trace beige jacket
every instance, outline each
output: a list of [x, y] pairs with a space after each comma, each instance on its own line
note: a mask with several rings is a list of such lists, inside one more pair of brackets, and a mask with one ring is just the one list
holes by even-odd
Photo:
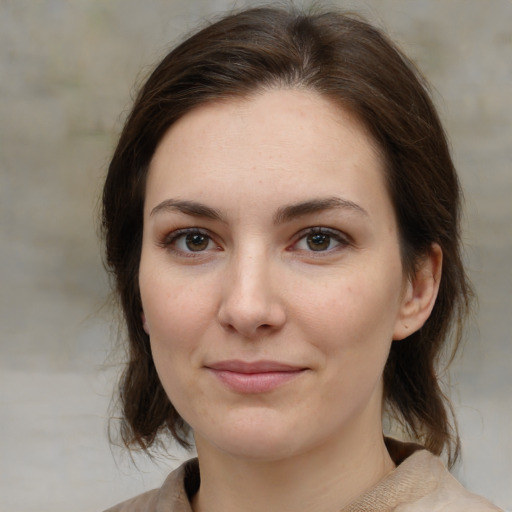
[[[448, 471], [439, 458], [416, 445], [400, 443], [396, 441], [387, 439], [388, 450], [398, 467], [375, 486], [361, 496], [354, 502], [339, 512], [484, 512], [501, 510], [483, 498], [471, 493], [462, 487]], [[197, 459], [191, 459], [170, 474], [161, 488], [147, 492], [111, 508], [104, 512], [192, 512], [188, 496], [193, 496], [199, 487], [199, 468]]]

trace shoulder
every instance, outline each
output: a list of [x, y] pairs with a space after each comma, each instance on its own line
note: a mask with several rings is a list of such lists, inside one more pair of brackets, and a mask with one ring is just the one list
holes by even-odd
[[417, 445], [407, 444], [388, 439], [386, 443], [391, 456], [397, 465], [396, 469], [375, 486], [349, 506], [344, 512], [366, 512], [370, 511], [397, 512], [497, 512], [501, 510], [485, 499], [468, 491], [449, 473], [440, 458]]
[[160, 489], [155, 489], [139, 495], [133, 498], [116, 505], [104, 511], [105, 512], [152, 512], [156, 511], [156, 506]]
[[199, 469], [197, 459], [191, 459], [169, 474], [161, 488], [152, 490], [125, 501], [106, 510], [103, 512], [192, 512], [189, 500], [189, 496], [194, 494], [199, 486]]
[[[416, 446], [410, 450], [409, 456], [404, 457], [395, 470], [385, 481], [400, 489], [405, 500], [396, 508], [396, 512], [496, 512], [501, 510], [484, 498], [468, 491], [452, 476], [439, 457], [427, 451]], [[411, 445], [404, 444], [406, 452]]]
[[501, 510], [484, 498], [473, 493], [464, 488], [449, 472], [439, 458], [424, 450], [411, 456], [410, 466], [414, 466], [413, 473], [417, 482], [423, 481], [424, 492], [414, 498], [408, 506], [404, 506], [403, 511], [418, 512], [488, 512], [497, 512]]

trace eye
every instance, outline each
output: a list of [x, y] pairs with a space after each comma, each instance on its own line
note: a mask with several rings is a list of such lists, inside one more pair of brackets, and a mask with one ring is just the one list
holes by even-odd
[[339, 231], [326, 228], [310, 228], [303, 233], [293, 247], [294, 250], [320, 252], [326, 252], [331, 251], [349, 244], [348, 238]]
[[315, 233], [309, 235], [305, 238], [308, 248], [314, 251], [323, 251], [329, 249], [332, 241], [331, 236], [327, 234], [323, 233]]
[[202, 233], [189, 233], [182, 236], [177, 240], [189, 250], [194, 252], [203, 251], [207, 249], [211, 242], [210, 238]]
[[163, 244], [165, 248], [169, 248], [178, 253], [186, 254], [206, 252], [207, 251], [218, 249], [219, 247], [213, 240], [209, 234], [201, 230], [195, 229], [182, 229], [171, 233], [167, 236]]

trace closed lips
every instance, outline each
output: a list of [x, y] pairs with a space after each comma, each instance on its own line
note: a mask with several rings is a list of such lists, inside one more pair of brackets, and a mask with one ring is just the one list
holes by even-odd
[[223, 361], [205, 365], [212, 370], [225, 371], [247, 374], [279, 372], [297, 372], [306, 369], [306, 368], [273, 361], [267, 361], [247, 362], [236, 360], [231, 360], [227, 361]]
[[293, 380], [304, 372], [307, 368], [271, 361], [246, 362], [230, 360], [211, 364], [206, 366], [229, 390], [241, 394], [245, 394], [266, 393], [274, 390]]

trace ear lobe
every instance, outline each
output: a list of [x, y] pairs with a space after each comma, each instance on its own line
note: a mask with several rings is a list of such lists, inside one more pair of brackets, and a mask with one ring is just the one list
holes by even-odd
[[393, 336], [393, 340], [401, 340], [414, 333], [422, 327], [430, 315], [436, 301], [440, 283], [442, 271], [442, 250], [438, 244], [433, 244], [429, 252], [422, 258], [414, 275], [410, 277], [406, 285], [399, 313], [397, 319]]
[[143, 328], [146, 333], [147, 334], [149, 335], [150, 334], [149, 329], [144, 312], [142, 312], [141, 315], [141, 319]]

